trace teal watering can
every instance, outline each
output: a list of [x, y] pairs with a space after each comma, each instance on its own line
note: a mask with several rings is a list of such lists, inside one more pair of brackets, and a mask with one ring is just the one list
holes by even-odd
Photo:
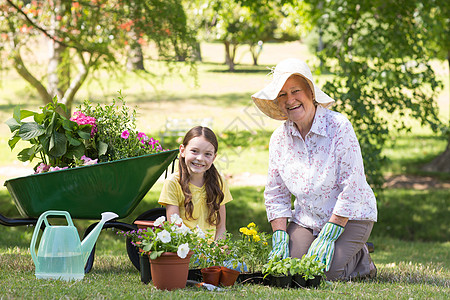
[[[84, 267], [102, 229], [105, 222], [118, 217], [117, 213], [105, 212], [101, 214], [102, 216], [101, 220], [93, 230], [81, 242], [76, 228], [73, 224], [70, 214], [66, 211], [46, 211], [40, 215], [33, 234], [30, 246], [31, 255], [35, 265], [35, 274], [38, 279], [60, 279], [68, 281], [71, 280], [80, 280], [84, 278]], [[50, 216], [65, 216], [68, 226], [51, 226], [46, 218]], [[36, 243], [42, 223], [45, 222], [45, 228], [40, 240], [37, 253], [36, 252]]]

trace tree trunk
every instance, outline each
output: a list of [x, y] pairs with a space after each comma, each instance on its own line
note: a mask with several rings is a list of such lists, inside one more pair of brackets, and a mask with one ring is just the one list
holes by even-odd
[[422, 167], [422, 170], [430, 172], [445, 172], [450, 173], [450, 138], [447, 145], [446, 150], [432, 161]]
[[129, 42], [129, 46], [126, 67], [128, 71], [133, 71], [140, 70], [145, 71], [144, 65], [144, 61], [142, 48], [138, 41], [139, 37], [137, 33], [136, 33], [134, 29], [132, 29], [128, 32]]
[[140, 70], [145, 71], [143, 54], [141, 45], [137, 42], [133, 41], [130, 41], [130, 47], [128, 50], [128, 54], [126, 66], [128, 71], [133, 71]]
[[[432, 161], [422, 167], [422, 170], [432, 172], [446, 172], [450, 173], [450, 134], [449, 132], [448, 139], [446, 150]], [[450, 51], [449, 49], [447, 57], [449, 68], [450, 71]], [[448, 125], [450, 129], [450, 119]], [[449, 104], [450, 106], [450, 102], [449, 100]], [[450, 111], [449, 109], [449, 113], [450, 115]]]
[[227, 41], [224, 41], [226, 58], [225, 56], [226, 64], [228, 65], [229, 69], [230, 72], [234, 72], [235, 68], [234, 58], [235, 58], [236, 47], [235, 45], [231, 45], [231, 43]]

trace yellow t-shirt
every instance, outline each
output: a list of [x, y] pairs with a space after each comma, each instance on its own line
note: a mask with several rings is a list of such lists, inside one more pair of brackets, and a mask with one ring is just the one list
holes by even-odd
[[[158, 203], [165, 206], [169, 204], [178, 206], [180, 211], [180, 216], [186, 226], [192, 229], [198, 225], [203, 231], [211, 230], [210, 232], [214, 235], [217, 226], [211, 225], [207, 222], [208, 210], [206, 203], [206, 195], [205, 186], [199, 187], [189, 183], [189, 187], [192, 194], [193, 212], [193, 218], [188, 220], [186, 217], [185, 211], [184, 200], [185, 198], [178, 180], [179, 180], [179, 173], [175, 173], [165, 180]], [[224, 205], [232, 200], [232, 197], [225, 179], [221, 177], [223, 185], [221, 190], [224, 194], [224, 198], [220, 205]]]

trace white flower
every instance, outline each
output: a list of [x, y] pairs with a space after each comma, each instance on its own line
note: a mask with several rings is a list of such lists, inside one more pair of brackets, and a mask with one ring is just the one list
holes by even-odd
[[171, 237], [169, 232], [166, 230], [164, 230], [162, 231], [157, 234], [157, 238], [163, 242], [164, 243], [169, 243], [171, 241]]
[[183, 222], [181, 218], [178, 214], [173, 214], [170, 216], [171, 222], [172, 223], [176, 224], [174, 225], [179, 225], [183, 224]]
[[186, 258], [187, 255], [190, 249], [189, 250], [189, 246], [188, 243], [184, 243], [186, 244], [182, 244], [178, 247], [177, 254], [180, 258]]
[[202, 229], [197, 225], [196, 229], [197, 233], [197, 236], [202, 239], [206, 238], [206, 235]]
[[176, 232], [183, 235], [184, 236], [188, 233], [190, 233], [190, 230], [183, 222], [182, 225], [176, 229]]
[[160, 216], [162, 217], [157, 218], [155, 222], [154, 221], [154, 226], [157, 227], [161, 226], [164, 221], [165, 223], [165, 219], [166, 220], [164, 216]]

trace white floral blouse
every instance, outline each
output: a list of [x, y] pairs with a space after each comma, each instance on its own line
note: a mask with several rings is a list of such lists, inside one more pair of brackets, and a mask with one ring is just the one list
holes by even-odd
[[[293, 122], [288, 120], [281, 126], [275, 130], [271, 137], [269, 149], [269, 165], [268, 178], [264, 194], [267, 214], [269, 221], [282, 217], [287, 217], [292, 221], [304, 227], [312, 229], [316, 235], [333, 214], [355, 220], [366, 220], [377, 221], [376, 199], [372, 190], [366, 181], [360, 147], [352, 126], [348, 119], [341, 114], [318, 106], [311, 129], [304, 141]], [[295, 198], [293, 211], [291, 204], [291, 193]]]

